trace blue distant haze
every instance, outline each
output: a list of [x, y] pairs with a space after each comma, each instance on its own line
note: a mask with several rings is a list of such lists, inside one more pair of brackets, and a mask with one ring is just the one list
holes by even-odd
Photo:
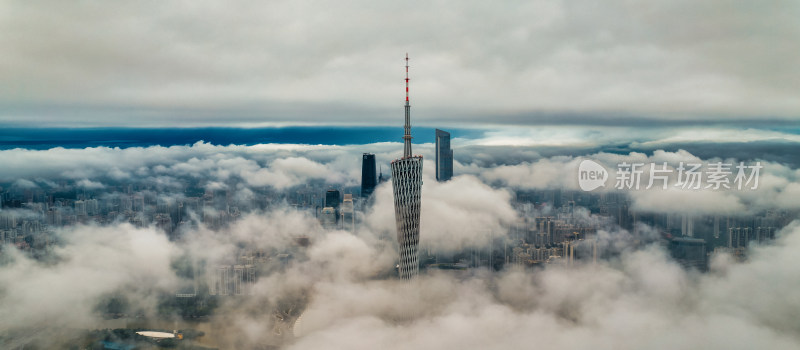
[[[366, 144], [380, 142], [401, 142], [403, 132], [402, 127], [315, 127], [227, 128], [215, 127], [211, 128], [33, 128], [0, 128], [0, 149], [24, 148], [29, 149], [48, 149], [56, 147], [75, 148], [96, 147], [100, 146], [125, 148], [132, 147], [188, 145], [201, 141], [217, 145], [250, 145], [266, 143], [341, 145]], [[413, 127], [414, 143], [423, 143], [434, 142], [434, 128]], [[447, 129], [454, 137], [477, 138], [483, 134], [482, 130], [468, 129]]]

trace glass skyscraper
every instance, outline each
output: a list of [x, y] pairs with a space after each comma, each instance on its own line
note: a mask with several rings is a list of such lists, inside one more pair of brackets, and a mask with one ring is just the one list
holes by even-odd
[[450, 133], [437, 129], [435, 131], [435, 151], [436, 177], [437, 181], [447, 181], [451, 179], [453, 174], [453, 152], [450, 146]]
[[334, 189], [331, 189], [326, 192], [325, 203], [325, 207], [333, 207], [333, 208], [338, 210], [339, 207], [341, 202], [341, 195], [339, 191]]
[[361, 196], [367, 198], [373, 193], [377, 183], [375, 156], [376, 155], [368, 153], [364, 153], [362, 159], [362, 167], [361, 190]]

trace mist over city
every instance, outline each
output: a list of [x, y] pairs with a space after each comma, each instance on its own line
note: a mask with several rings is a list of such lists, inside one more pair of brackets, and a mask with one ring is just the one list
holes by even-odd
[[490, 5], [477, 2], [378, 4], [356, 1], [337, 5], [306, 2], [37, 3], [12, 1], [0, 6], [0, 219], [0, 349], [503, 349], [548, 347], [563, 349], [800, 349], [800, 110], [798, 70], [789, 63], [798, 46], [800, 6], [789, 3], [751, 4], [720, 2], [517, 2]]

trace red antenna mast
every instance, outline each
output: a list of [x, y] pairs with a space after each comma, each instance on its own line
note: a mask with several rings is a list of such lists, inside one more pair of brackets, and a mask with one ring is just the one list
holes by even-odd
[[403, 135], [404, 143], [404, 157], [408, 157], [412, 156], [411, 145], [411, 140], [412, 138], [410, 130], [411, 127], [410, 122], [410, 114], [409, 91], [409, 79], [408, 72], [409, 66], [408, 61], [409, 63], [408, 53], [406, 53], [405, 61], [406, 61], [406, 76], [405, 80], [406, 84], [405, 116], [404, 137]]
[[406, 67], [405, 65], [406, 71], [406, 76], [405, 80], [406, 84], [406, 100], [408, 103], [409, 99], [409, 74], [408, 76], [409, 70], [409, 63], [408, 65], [409, 60], [408, 53], [406, 53], [405, 62], [406, 60]]

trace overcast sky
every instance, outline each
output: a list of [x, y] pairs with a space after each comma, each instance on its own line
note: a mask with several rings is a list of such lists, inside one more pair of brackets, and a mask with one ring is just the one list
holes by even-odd
[[571, 124], [610, 125], [692, 124], [791, 125], [800, 121], [800, 69], [796, 63], [800, 45], [800, 3], [793, 1], [611, 1], [509, 1], [501, 3], [481, 1], [390, 2], [358, 1], [317, 2], [301, 1], [185, 1], [91, 2], [3, 1], [0, 11], [0, 125], [67, 126], [186, 126], [215, 125], [398, 124], [402, 122], [404, 54], [411, 56], [411, 98], [414, 124], [450, 126]]

